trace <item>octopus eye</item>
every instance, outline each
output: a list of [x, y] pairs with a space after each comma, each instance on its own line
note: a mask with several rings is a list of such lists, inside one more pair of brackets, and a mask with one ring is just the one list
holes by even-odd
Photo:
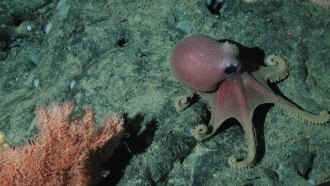
[[228, 65], [225, 69], [224, 72], [229, 75], [237, 73], [238, 69], [238, 68], [237, 64], [232, 64]]

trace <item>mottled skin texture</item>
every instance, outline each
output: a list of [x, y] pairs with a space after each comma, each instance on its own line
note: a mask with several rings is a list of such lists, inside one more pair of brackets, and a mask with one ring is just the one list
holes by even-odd
[[[322, 124], [328, 122], [330, 118], [328, 112], [322, 111], [318, 116], [300, 109], [292, 103], [277, 95], [268, 86], [267, 81], [272, 82], [280, 81], [286, 77], [288, 73], [288, 69], [286, 61], [279, 56], [271, 55], [265, 60], [266, 66], [262, 66], [237, 59], [238, 50], [235, 45], [217, 44], [213, 42], [217, 42], [211, 38], [204, 36], [191, 36], [180, 42], [174, 49], [172, 59], [172, 70], [174, 74], [181, 82], [207, 99], [211, 107], [211, 118], [208, 125], [201, 124], [196, 127], [193, 133], [194, 137], [198, 140], [203, 140], [212, 136], [225, 120], [231, 118], [235, 118], [241, 124], [246, 136], [248, 144], [248, 149], [247, 156], [244, 160], [239, 161], [233, 156], [229, 158], [229, 163], [231, 167], [241, 169], [248, 168], [252, 166], [255, 160], [256, 148], [256, 137], [252, 120], [254, 111], [259, 105], [267, 103], [273, 103], [282, 107], [294, 116], [305, 121], [318, 124]], [[211, 49], [210, 50], [219, 52], [219, 54], [211, 54], [212, 58], [204, 58], [204, 56], [208, 56], [207, 51], [214, 46], [220, 48], [219, 50]], [[190, 73], [195, 65], [199, 67], [197, 69], [204, 70], [204, 73], [199, 73], [197, 77], [195, 72]], [[178, 111], [184, 110], [184, 108], [178, 108], [181, 105], [185, 107], [190, 104], [180, 104], [182, 97], [177, 102], [176, 106]], [[236, 58], [229, 60], [229, 64], [223, 65], [223, 60], [228, 58]], [[199, 87], [201, 79], [210, 82], [205, 82], [206, 86]], [[198, 48], [200, 41], [205, 49]], [[221, 60], [215, 60], [218, 55]], [[208, 87], [213, 87], [208, 92]], [[229, 55], [226, 54], [229, 48]], [[224, 68], [217, 68], [222, 65]], [[217, 76], [222, 78], [213, 78]], [[196, 51], [194, 46], [197, 47]], [[215, 73], [214, 71], [220, 71]]]

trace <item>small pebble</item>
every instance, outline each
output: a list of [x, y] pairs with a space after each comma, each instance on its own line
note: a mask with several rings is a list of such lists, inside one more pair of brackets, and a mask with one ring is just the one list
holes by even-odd
[[37, 88], [40, 86], [40, 80], [38, 79], [34, 79], [33, 81], [33, 85], [36, 89]]
[[75, 85], [76, 85], [76, 81], [74, 80], [73, 79], [70, 83], [70, 85], [69, 85], [71, 90], [74, 89]]
[[108, 170], [104, 170], [101, 172], [101, 176], [105, 178], [106, 177], [110, 174], [110, 171]]
[[27, 31], [29, 31], [29, 33], [32, 29], [32, 26], [31, 25], [27, 25], [26, 29], [27, 27]]
[[38, 61], [39, 61], [38, 56], [33, 54], [30, 59], [33, 64], [37, 65]]
[[272, 117], [271, 120], [272, 125], [273, 124], [277, 124], [278, 120], [278, 118], [276, 117]]
[[307, 180], [310, 185], [316, 185], [316, 181], [313, 179], [309, 179]]
[[188, 131], [190, 135], [192, 135], [193, 137], [194, 133], [194, 128], [189, 128], [189, 131]]
[[178, 28], [182, 31], [187, 33], [191, 32], [192, 26], [192, 25], [190, 21], [185, 20], [180, 22], [179, 21], [177, 28]]
[[46, 26], [44, 32], [47, 34], [50, 32], [53, 26], [52, 22], [49, 22]]
[[169, 16], [171, 17], [168, 17], [167, 21], [169, 25], [173, 26], [174, 28], [176, 24], [176, 21], [174, 17], [173, 16]]

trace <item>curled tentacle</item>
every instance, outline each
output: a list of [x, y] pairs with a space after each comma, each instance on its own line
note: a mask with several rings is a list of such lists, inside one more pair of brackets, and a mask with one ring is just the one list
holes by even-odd
[[208, 130], [208, 126], [207, 126], [204, 124], [200, 124], [196, 126], [193, 132], [193, 135], [196, 140], [201, 141], [207, 138], [210, 135], [207, 135]]
[[284, 58], [281, 57], [276, 55], [270, 55], [266, 58], [265, 63], [268, 66], [266, 67], [260, 67], [260, 69], [258, 71], [261, 76], [266, 80], [268, 80], [271, 82], [277, 82], [282, 80], [288, 76], [288, 69], [289, 71], [288, 65]]
[[243, 129], [246, 135], [248, 146], [247, 156], [244, 160], [240, 161], [236, 161], [238, 160], [233, 156], [229, 157], [228, 161], [230, 166], [233, 168], [238, 169], [246, 169], [250, 168], [254, 165], [256, 152], [256, 136], [253, 124], [251, 123], [253, 122], [249, 122], [242, 125]]
[[177, 112], [179, 112], [183, 111], [190, 106], [192, 99], [194, 95], [194, 94], [195, 93], [191, 92], [186, 95], [177, 97], [175, 101], [175, 108]]

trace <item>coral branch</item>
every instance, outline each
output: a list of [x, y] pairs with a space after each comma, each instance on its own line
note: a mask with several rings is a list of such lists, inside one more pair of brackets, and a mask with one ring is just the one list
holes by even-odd
[[37, 110], [38, 116], [37, 126], [40, 132], [36, 138], [23, 146], [14, 148], [5, 148], [0, 150], [0, 177], [2, 185], [23, 186], [28, 185], [35, 186], [40, 185], [44, 186], [52, 185], [56, 186], [65, 185], [93, 185], [97, 184], [101, 177], [101, 162], [109, 158], [113, 152], [124, 132], [123, 125], [123, 119], [117, 115], [105, 119], [101, 127], [97, 126], [96, 120], [92, 109], [88, 109], [84, 115], [74, 120], [70, 117], [75, 108], [74, 104], [68, 103], [63, 106], [53, 105], [48, 108], [41, 107]]

